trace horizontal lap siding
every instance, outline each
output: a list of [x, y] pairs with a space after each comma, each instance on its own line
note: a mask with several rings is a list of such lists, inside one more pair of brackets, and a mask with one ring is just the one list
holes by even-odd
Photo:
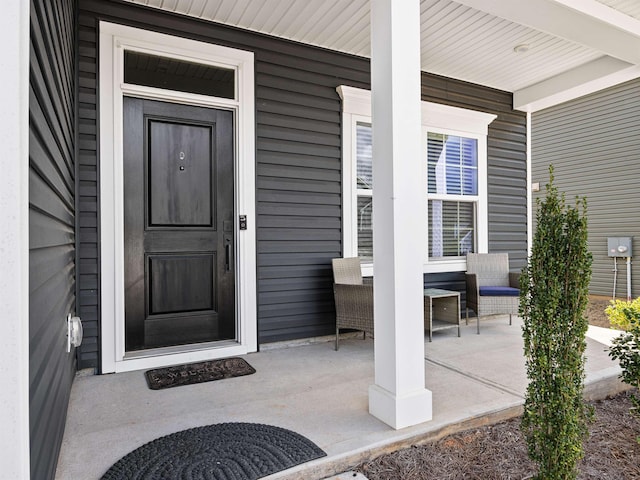
[[[80, 121], [95, 126], [96, 23], [98, 18], [254, 52], [256, 73], [256, 175], [258, 310], [259, 343], [264, 343], [327, 334], [334, 332], [335, 319], [331, 280], [330, 258], [342, 255], [341, 209], [341, 104], [335, 88], [342, 84], [369, 89], [369, 60], [315, 48], [142, 7], [116, 2], [80, 0]], [[81, 131], [81, 179], [80, 243], [81, 304], [98, 311], [98, 285], [97, 210], [95, 130], [90, 130], [85, 134]], [[508, 138], [513, 133], [522, 144], [514, 149], [524, 152], [524, 116], [510, 111], [511, 95], [425, 74], [422, 82], [438, 84], [426, 89], [443, 103], [456, 104], [482, 110], [485, 105], [492, 111], [504, 112], [504, 125], [495, 130]], [[507, 165], [513, 154], [497, 136], [498, 145], [489, 159], [497, 165], [512, 169], [524, 178], [524, 165], [516, 160]], [[498, 216], [490, 221], [497, 224], [501, 221], [516, 230], [523, 225], [521, 232], [526, 241], [526, 216], [519, 219], [519, 213], [506, 212], [506, 219]], [[517, 249], [519, 242], [497, 237], [491, 242], [492, 248]], [[512, 201], [511, 190], [503, 197], [498, 190], [494, 204], [503, 200]], [[459, 91], [463, 98], [448, 98]], [[508, 132], [515, 124], [518, 128], [516, 133]]]
[[79, 260], [78, 269], [79, 292], [78, 297], [79, 311], [83, 321], [84, 337], [79, 354], [79, 368], [99, 368], [100, 304], [99, 300], [98, 191], [97, 143], [97, 66], [96, 62], [97, 48], [97, 33], [95, 27], [95, 20], [80, 16], [77, 28], [78, 44], [78, 175], [77, 183], [78, 187], [79, 230], [78, 235]]
[[366, 81], [368, 65], [362, 61], [327, 52], [321, 52], [295, 45], [290, 51], [256, 49], [257, 175], [258, 320], [260, 343], [330, 334], [335, 328], [330, 259], [341, 255], [341, 107], [335, 88], [342, 83]]
[[347, 71], [344, 67], [337, 68], [331, 64], [308, 60], [313, 54], [306, 55], [302, 47], [296, 57], [258, 50], [256, 54], [257, 158], [257, 182], [258, 228], [257, 232], [259, 335], [260, 343], [330, 334], [335, 326], [330, 260], [341, 255], [341, 106], [336, 91], [338, 70]]
[[76, 268], [75, 229], [76, 218], [75, 214], [74, 69], [74, 0], [32, 0], [31, 5], [31, 27], [29, 121], [29, 219], [30, 363], [29, 367], [30, 387], [30, 436], [31, 478], [44, 479], [53, 478], [63, 434], [69, 396], [75, 368], [75, 355], [66, 351], [65, 321], [67, 314], [75, 311]]
[[[567, 203], [572, 204], [576, 196], [587, 198], [588, 210], [588, 236], [589, 248], [593, 256], [593, 273], [589, 291], [593, 294], [613, 295], [614, 261], [607, 254], [607, 237], [633, 236], [636, 257], [640, 251], [640, 204], [638, 200], [638, 186], [640, 179], [640, 80], [634, 80], [534, 114], [532, 122], [532, 182], [540, 182], [541, 190], [534, 198], [543, 198], [549, 178], [548, 166], [554, 164], [555, 183], [559, 190], [566, 193]], [[617, 297], [626, 299], [626, 260], [621, 258], [618, 262]], [[640, 268], [632, 261], [632, 297], [640, 296]]]

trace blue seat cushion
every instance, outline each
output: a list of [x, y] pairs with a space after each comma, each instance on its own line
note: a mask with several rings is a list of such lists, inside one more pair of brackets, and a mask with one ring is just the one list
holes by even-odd
[[516, 288], [504, 286], [483, 286], [479, 288], [479, 294], [482, 296], [511, 296], [516, 297], [520, 295], [520, 290]]

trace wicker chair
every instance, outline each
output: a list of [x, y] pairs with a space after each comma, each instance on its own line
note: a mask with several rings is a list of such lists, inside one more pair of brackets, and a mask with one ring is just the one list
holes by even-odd
[[335, 351], [339, 349], [339, 335], [341, 327], [363, 331], [365, 338], [367, 333], [373, 336], [373, 286], [369, 284], [363, 284], [359, 258], [355, 258], [338, 258], [332, 260], [332, 264], [334, 280], [334, 295], [336, 307], [336, 330]]
[[499, 314], [509, 314], [509, 324], [512, 325], [512, 315], [517, 314], [519, 306], [519, 273], [509, 272], [509, 259], [507, 253], [480, 254], [468, 253], [467, 258], [466, 289], [466, 324], [469, 320], [469, 308], [476, 313], [477, 331], [478, 335], [480, 331], [479, 324], [480, 316]]

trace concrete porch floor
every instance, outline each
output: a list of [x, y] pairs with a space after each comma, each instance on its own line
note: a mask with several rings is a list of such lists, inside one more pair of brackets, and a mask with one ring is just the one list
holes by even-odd
[[[134, 449], [158, 437], [189, 428], [223, 422], [252, 422], [269, 424], [293, 430], [309, 438], [327, 453], [327, 457], [266, 478], [321, 479], [348, 470], [365, 459], [405, 446], [438, 438], [450, 433], [516, 416], [521, 412], [527, 383], [522, 352], [521, 321], [515, 318], [511, 327], [506, 316], [482, 320], [480, 336], [475, 333], [475, 324], [462, 325], [460, 339], [452, 329], [434, 333], [432, 343], [425, 342], [425, 385], [433, 394], [433, 421], [396, 431], [368, 414], [368, 386], [373, 383], [373, 340], [353, 338], [342, 341], [339, 352], [334, 351], [332, 342], [267, 350], [243, 357], [258, 371], [253, 375], [157, 391], [148, 390], [143, 371], [101, 376], [78, 376], [73, 385], [62, 447], [56, 476], [56, 480], [99, 479], [113, 463]], [[590, 327], [587, 352], [586, 396], [590, 399], [602, 398], [625, 388], [618, 378], [619, 366], [608, 357], [605, 345], [612, 331]]]

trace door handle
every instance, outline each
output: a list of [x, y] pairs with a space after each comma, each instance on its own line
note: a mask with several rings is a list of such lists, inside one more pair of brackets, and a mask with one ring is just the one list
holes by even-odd
[[229, 239], [225, 239], [225, 269], [228, 273], [230, 270], [231, 250], [231, 243]]

